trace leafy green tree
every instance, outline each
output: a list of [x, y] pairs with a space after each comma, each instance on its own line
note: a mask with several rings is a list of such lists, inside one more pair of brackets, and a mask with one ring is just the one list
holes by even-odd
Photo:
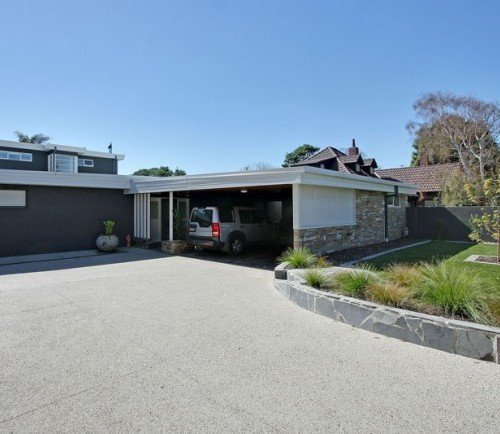
[[444, 206], [463, 206], [476, 205], [476, 200], [472, 199], [464, 187], [467, 183], [467, 180], [462, 172], [458, 172], [449, 176], [444, 184], [440, 195], [441, 201]]
[[24, 143], [39, 144], [43, 144], [49, 141], [50, 137], [40, 133], [32, 136], [27, 135], [20, 131], [15, 130], [14, 134], [18, 137], [18, 141]]
[[500, 158], [499, 146], [500, 138], [500, 105], [496, 103], [483, 101], [473, 97], [438, 92], [426, 94], [416, 101], [413, 107], [419, 122], [410, 122], [408, 126], [410, 131], [416, 132], [415, 136], [417, 140], [423, 140], [426, 148], [431, 150], [439, 155], [445, 155], [457, 158], [461, 165], [463, 173], [469, 182], [474, 182], [477, 178], [481, 185], [498, 170]]
[[493, 208], [479, 217], [479, 215], [472, 216], [470, 220], [471, 230], [470, 238], [475, 241], [480, 242], [488, 241], [488, 237], [492, 238], [496, 241], [497, 249], [497, 261], [500, 262], [500, 176], [496, 179], [489, 179], [485, 181], [483, 190], [488, 203], [487, 204]]
[[416, 166], [457, 162], [458, 158], [448, 138], [440, 131], [439, 126], [435, 123], [428, 125], [426, 124], [417, 126], [410, 122], [407, 127], [413, 136], [413, 149], [411, 161], [411, 166]]
[[140, 176], [151, 176], [160, 177], [179, 176], [183, 176], [187, 174], [184, 170], [177, 168], [175, 170], [171, 170], [168, 166], [162, 166], [146, 169], [141, 169], [134, 172], [133, 175]]
[[315, 153], [319, 151], [319, 148], [315, 146], [307, 144], [303, 144], [291, 152], [286, 154], [284, 162], [282, 167], [288, 167], [301, 161], [311, 156]]

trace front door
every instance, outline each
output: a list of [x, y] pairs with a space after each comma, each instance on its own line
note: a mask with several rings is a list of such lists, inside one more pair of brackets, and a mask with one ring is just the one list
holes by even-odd
[[151, 198], [150, 203], [150, 235], [151, 241], [161, 241], [161, 198]]

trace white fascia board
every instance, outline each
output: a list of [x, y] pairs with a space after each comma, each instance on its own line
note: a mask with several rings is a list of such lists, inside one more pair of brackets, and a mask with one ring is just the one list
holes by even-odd
[[176, 177], [146, 177], [132, 176], [131, 188], [126, 192], [130, 194], [139, 193], [151, 193], [171, 191], [180, 191], [234, 188], [240, 188], [258, 186], [301, 184], [345, 188], [393, 193], [396, 185], [400, 194], [416, 194], [417, 186], [374, 178], [342, 173], [326, 169], [322, 169], [306, 166], [272, 169], [260, 171], [234, 172], [182, 176]]
[[169, 177], [146, 177], [132, 176], [131, 188], [125, 193], [150, 193], [172, 191], [187, 191], [251, 187], [278, 185], [290, 185], [295, 183], [299, 183], [302, 170], [294, 168], [287, 169], [275, 169], [259, 171], [237, 172], [220, 173], [199, 175], [192, 175]]
[[70, 173], [18, 170], [0, 169], [0, 184], [52, 186], [57, 187], [71, 187], [94, 188], [119, 189], [125, 190], [130, 188], [130, 176], [126, 175], [96, 174]]
[[93, 151], [85, 151], [80, 155], [87, 157], [109, 158], [110, 159], [122, 160], [126, 157], [122, 154], [116, 154], [103, 152]]
[[124, 155], [97, 151], [89, 151], [84, 147], [79, 147], [62, 145], [54, 144], [46, 143], [48, 144], [35, 144], [12, 141], [0, 140], [0, 147], [31, 150], [36, 151], [42, 151], [47, 152], [56, 149], [63, 152], [69, 152], [78, 154], [82, 156], [116, 159], [117, 160], [122, 160], [125, 158]]
[[400, 194], [407, 194], [412, 195], [417, 193], [417, 185], [403, 183], [358, 175], [348, 174], [343, 173], [326, 169], [323, 169], [307, 166], [306, 165], [304, 173], [301, 177], [301, 183], [303, 184], [355, 189], [360, 190], [377, 191], [389, 193], [394, 193], [396, 185]]

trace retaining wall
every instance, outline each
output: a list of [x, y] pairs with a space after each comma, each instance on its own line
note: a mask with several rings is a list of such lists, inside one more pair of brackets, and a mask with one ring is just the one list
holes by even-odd
[[[286, 270], [284, 266], [277, 266], [275, 273], [275, 286], [282, 294], [301, 307], [340, 322], [369, 331], [409, 342], [471, 358], [500, 363], [499, 355], [500, 347], [500, 328], [485, 326], [478, 324], [429, 315], [380, 305], [366, 301], [316, 290], [303, 284], [301, 275], [304, 271], [294, 270]], [[335, 267], [328, 272], [337, 272], [343, 270]]]

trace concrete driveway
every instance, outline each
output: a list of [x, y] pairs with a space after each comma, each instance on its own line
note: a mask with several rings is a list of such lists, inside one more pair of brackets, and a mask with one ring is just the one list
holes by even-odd
[[39, 264], [0, 266], [0, 302], [0, 432], [9, 431], [289, 431], [465, 431], [496, 432], [500, 431], [500, 366], [432, 350], [355, 329], [298, 308], [273, 290], [271, 271], [186, 257], [164, 257], [154, 254], [125, 253], [114, 256], [83, 258]]

